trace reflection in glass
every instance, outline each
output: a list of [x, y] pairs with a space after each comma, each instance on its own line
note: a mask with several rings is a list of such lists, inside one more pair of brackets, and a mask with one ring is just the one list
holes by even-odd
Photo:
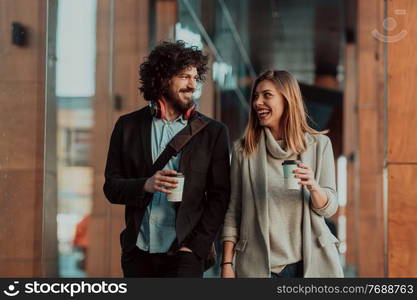
[[92, 186], [93, 174], [90, 159], [92, 138], [91, 134], [93, 123], [92, 97], [95, 93], [95, 75], [96, 35], [96, 18], [97, 0], [87, 0], [61, 1], [58, 4], [57, 35], [56, 89], [57, 103], [57, 127], [58, 212], [57, 216], [59, 263], [59, 276], [64, 277], [84, 277], [88, 244], [87, 231], [91, 209], [93, 185]]

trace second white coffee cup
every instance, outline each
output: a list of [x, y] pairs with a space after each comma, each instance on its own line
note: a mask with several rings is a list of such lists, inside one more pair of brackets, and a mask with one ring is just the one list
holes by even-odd
[[300, 190], [301, 186], [298, 182], [301, 180], [299, 178], [295, 178], [295, 174], [292, 172], [297, 169], [298, 169], [298, 163], [300, 163], [300, 161], [296, 160], [285, 160], [282, 164], [283, 167], [284, 179], [286, 189], [293, 190]]

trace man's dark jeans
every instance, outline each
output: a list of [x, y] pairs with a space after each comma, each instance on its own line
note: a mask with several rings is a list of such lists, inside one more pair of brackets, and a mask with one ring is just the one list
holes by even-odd
[[200, 259], [192, 252], [178, 251], [174, 255], [169, 255], [165, 253], [151, 253], [140, 250], [137, 246], [131, 252], [122, 254], [121, 261], [122, 269], [125, 277], [154, 278], [171, 278], [173, 277], [202, 278], [204, 270], [204, 261]]

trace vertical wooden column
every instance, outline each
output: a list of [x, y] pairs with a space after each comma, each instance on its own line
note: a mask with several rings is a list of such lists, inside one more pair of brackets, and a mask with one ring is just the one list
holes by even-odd
[[98, 277], [111, 277], [122, 276], [120, 264], [120, 256], [121, 252], [119, 239], [119, 235], [124, 227], [124, 206], [113, 205], [108, 202], [103, 193], [104, 171], [110, 137], [115, 122], [120, 115], [136, 110], [147, 104], [139, 95], [138, 67], [148, 53], [148, 1], [124, 0], [125, 1], [104, 0], [98, 1], [97, 26], [97, 57], [96, 94], [94, 103], [95, 121], [93, 132], [93, 148], [94, 188], [93, 207], [89, 237], [91, 242], [87, 264], [87, 275]]
[[358, 228], [359, 186], [360, 186], [359, 174], [358, 147], [358, 127], [357, 96], [357, 65], [356, 54], [357, 48], [354, 43], [347, 43], [345, 50], [345, 86], [343, 110], [343, 154], [347, 159], [347, 173], [346, 218], [346, 246], [345, 262], [348, 272], [355, 273], [358, 262], [358, 237], [359, 233]]
[[[0, 276], [11, 277], [38, 277], [43, 275], [41, 263], [42, 258], [43, 194], [44, 159], [45, 88], [46, 16], [47, 1], [42, 0], [27, 1], [22, 0], [14, 1], [0, 1], [0, 62], [0, 101], [1, 105], [0, 118], [0, 241], [1, 248], [0, 255]], [[26, 46], [18, 46], [11, 43], [12, 22], [18, 22], [27, 28], [28, 42]]]
[[47, 48], [47, 56], [45, 60], [45, 65], [47, 77], [46, 88], [45, 118], [44, 145], [44, 179], [43, 202], [42, 259], [42, 275], [48, 277], [57, 277], [59, 272], [58, 235], [57, 217], [58, 205], [58, 191], [57, 150], [57, 132], [58, 128], [57, 113], [56, 78], [56, 53], [58, 10], [58, 0], [49, 0], [47, 3]]
[[388, 125], [387, 181], [388, 187], [388, 277], [417, 277], [417, 237], [416, 233], [417, 223], [417, 190], [416, 186], [417, 170], [417, 141], [416, 137], [417, 119], [417, 88], [416, 84], [417, 78], [417, 62], [415, 52], [417, 45], [417, 3], [413, 0], [389, 0], [387, 10], [389, 21], [386, 34], [388, 51], [388, 109], [387, 113]]
[[96, 91], [94, 99], [94, 123], [92, 131], [92, 164], [94, 172], [93, 202], [89, 229], [87, 233], [90, 241], [90, 246], [88, 249], [88, 259], [86, 262], [86, 272], [88, 276], [99, 277], [110, 276], [110, 266], [109, 266], [111, 251], [110, 252], [111, 240], [111, 227], [109, 222], [110, 206], [104, 197], [102, 187], [104, 183], [104, 171], [106, 156], [106, 149], [111, 131], [111, 127], [113, 122], [112, 114], [113, 102], [112, 77], [113, 60], [113, 37], [114, 7], [111, 0], [97, 1], [96, 60]]
[[169, 40], [173, 41], [175, 37], [175, 25], [178, 19], [177, 6], [177, 0], [155, 0], [155, 4], [156, 24], [155, 23], [156, 29], [156, 42], [158, 43], [163, 40]]
[[360, 180], [360, 201], [358, 207], [358, 228], [359, 232], [358, 249], [358, 277], [384, 277], [385, 255], [384, 250], [384, 225], [383, 192], [384, 144], [384, 121], [383, 117], [384, 111], [384, 61], [383, 44], [372, 35], [373, 29], [383, 33], [381, 28], [384, 17], [384, 0], [358, 1], [358, 70], [358, 114], [359, 154], [360, 168], [359, 172]]

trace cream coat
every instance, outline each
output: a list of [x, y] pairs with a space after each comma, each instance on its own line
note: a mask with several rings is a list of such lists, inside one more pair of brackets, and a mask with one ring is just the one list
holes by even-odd
[[[266, 160], [258, 153], [266, 153], [263, 133], [257, 153], [247, 157], [242, 153], [239, 140], [235, 144], [232, 155], [231, 178], [231, 200], [225, 219], [223, 231], [223, 240], [231, 240], [236, 243], [235, 248], [235, 271], [237, 277], [270, 277], [271, 272], [269, 260], [270, 256], [267, 203], [268, 197], [266, 171]], [[339, 242], [336, 237], [332, 235], [325, 222], [324, 217], [331, 217], [337, 210], [338, 206], [336, 189], [334, 160], [332, 146], [329, 138], [324, 135], [312, 135], [306, 134], [307, 150], [299, 156], [301, 161], [312, 168], [318, 183], [325, 191], [329, 200], [326, 206], [320, 209], [313, 208], [310, 203], [310, 194], [306, 188], [302, 187], [303, 209], [302, 235], [303, 247], [302, 251], [304, 267], [304, 277], [343, 277], [343, 271], [341, 266], [337, 247]]]

